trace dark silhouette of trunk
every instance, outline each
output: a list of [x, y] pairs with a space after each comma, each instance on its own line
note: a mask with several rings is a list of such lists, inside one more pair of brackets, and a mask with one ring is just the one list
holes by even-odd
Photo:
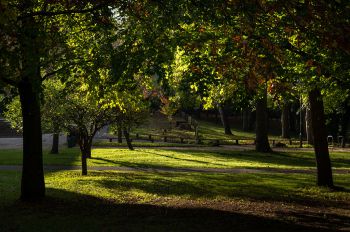
[[224, 106], [222, 104], [218, 104], [218, 108], [222, 124], [224, 128], [224, 133], [228, 135], [232, 135], [231, 129], [229, 123], [226, 112], [225, 111]]
[[42, 155], [42, 139], [39, 94], [35, 92], [35, 88], [29, 80], [22, 80], [19, 86], [19, 90], [23, 121], [23, 164], [21, 186], [21, 199], [25, 201], [32, 201], [39, 200], [45, 196], [45, 188]]
[[254, 129], [255, 129], [256, 121], [256, 110], [250, 113], [249, 124], [249, 129], [250, 131]]
[[87, 155], [83, 153], [82, 154], [81, 156], [82, 160], [82, 175], [87, 175]]
[[306, 110], [305, 115], [305, 119], [306, 135], [308, 144], [314, 145], [314, 140], [313, 131], [312, 126], [313, 128], [311, 112], [310, 107], [307, 107]]
[[126, 128], [123, 128], [123, 131], [125, 139], [127, 143], [127, 145], [129, 149], [130, 150], [134, 150], [134, 149], [131, 142], [129, 135], [129, 133]]
[[122, 143], [122, 128], [118, 126], [117, 129], [117, 135], [118, 143]]
[[289, 120], [290, 132], [295, 132], [293, 133], [297, 132], [296, 122], [296, 118], [295, 107], [293, 104], [290, 109], [291, 109], [289, 113]]
[[82, 175], [87, 175], [87, 158], [91, 158], [91, 152], [92, 140], [92, 136], [88, 136], [85, 132], [85, 130], [79, 130], [79, 141], [78, 141], [81, 153], [82, 165]]
[[243, 125], [243, 130], [245, 131], [249, 131], [250, 129], [250, 123], [251, 113], [251, 109], [248, 107], [246, 107], [244, 108], [242, 113], [243, 113], [242, 117]]
[[314, 141], [314, 148], [316, 157], [317, 171], [317, 186], [324, 186], [333, 187], [333, 182], [331, 164], [328, 147], [326, 126], [325, 121], [324, 109], [322, 97], [319, 89], [314, 89], [308, 93], [309, 97], [312, 123], [312, 129]]
[[56, 125], [54, 125], [54, 131], [53, 136], [52, 147], [50, 153], [53, 154], [58, 154], [59, 152], [59, 127]]
[[282, 110], [281, 119], [282, 133], [281, 137], [284, 138], [290, 138], [290, 133], [289, 135], [290, 127], [290, 123], [289, 125], [290, 119], [289, 120], [290, 110], [290, 105], [289, 103], [285, 103], [283, 106]]
[[268, 131], [267, 104], [267, 94], [266, 89], [265, 91], [262, 98], [258, 99], [256, 103], [256, 141], [255, 145], [256, 147], [256, 151], [261, 152], [270, 152], [272, 151], [268, 140]]
[[52, 146], [50, 153], [53, 154], [57, 154], [59, 153], [58, 149], [59, 141], [59, 133], [53, 133], [53, 137]]
[[347, 141], [347, 137], [348, 127], [350, 119], [350, 107], [346, 101], [345, 106], [346, 109], [345, 112], [342, 116], [341, 122], [341, 126], [340, 135], [344, 137], [343, 138], [341, 146], [344, 148]]
[[37, 45], [38, 39], [38, 28], [34, 18], [32, 17], [27, 17], [20, 21], [21, 29], [21, 33], [19, 39], [22, 66], [21, 73], [21, 80], [18, 85], [23, 119], [23, 162], [21, 186], [21, 199], [25, 201], [35, 201], [44, 198], [45, 194], [45, 189], [42, 154], [42, 138], [41, 123], [40, 100], [41, 83], [40, 68], [40, 56]]

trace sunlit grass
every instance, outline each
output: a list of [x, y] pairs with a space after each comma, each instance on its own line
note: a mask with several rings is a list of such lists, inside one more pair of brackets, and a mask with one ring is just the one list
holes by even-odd
[[[161, 148], [141, 148], [131, 151], [125, 148], [96, 148], [92, 150], [92, 159], [88, 160], [88, 166], [114, 166], [137, 167], [170, 167], [175, 168], [179, 167], [196, 168], [270, 168], [297, 169], [304, 169], [315, 168], [315, 160], [313, 152], [299, 151], [292, 151], [269, 153], [260, 153], [252, 151], [246, 151], [206, 150], [206, 148], [200, 148], [200, 150], [196, 150], [188, 148], [184, 148], [176, 150]], [[69, 149], [65, 148], [60, 150], [60, 154], [54, 155], [44, 151], [44, 165], [80, 165], [80, 153], [78, 148]], [[0, 165], [17, 165], [22, 163], [22, 153], [18, 150], [0, 150]], [[332, 152], [331, 157], [333, 168], [350, 169], [350, 157], [348, 153], [344, 152]]]

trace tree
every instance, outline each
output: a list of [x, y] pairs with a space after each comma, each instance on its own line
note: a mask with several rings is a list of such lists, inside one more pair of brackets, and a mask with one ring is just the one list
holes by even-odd
[[[24, 1], [14, 4], [6, 0], [0, 2], [2, 13], [0, 18], [1, 42], [0, 60], [1, 64], [0, 78], [1, 82], [14, 86], [18, 91], [21, 103], [23, 123], [23, 165], [21, 187], [21, 200], [35, 200], [42, 199], [45, 194], [45, 189], [42, 159], [42, 144], [40, 104], [42, 80], [46, 78], [64, 67], [57, 67], [56, 62], [60, 61], [60, 65], [68, 63], [64, 61], [68, 52], [65, 48], [63, 35], [67, 32], [62, 28], [70, 28], [65, 23], [67, 18], [65, 16], [73, 14], [82, 14], [91, 15], [91, 12], [95, 12], [107, 7], [106, 3], [102, 1], [97, 2], [93, 1], [81, 1], [69, 3], [32, 0]], [[80, 21], [77, 25], [82, 22], [89, 22], [91, 18], [80, 18], [86, 21]]]

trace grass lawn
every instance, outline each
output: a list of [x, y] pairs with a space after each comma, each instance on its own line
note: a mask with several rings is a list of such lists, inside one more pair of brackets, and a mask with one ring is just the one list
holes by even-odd
[[[137, 167], [176, 167], [199, 168], [272, 168], [295, 169], [304, 169], [315, 168], [315, 160], [313, 152], [309, 151], [295, 151], [268, 153], [259, 153], [252, 151], [231, 151], [215, 148], [215, 150], [204, 148], [193, 149], [189, 148], [174, 149], [170, 148], [139, 148], [133, 151], [123, 148], [95, 148], [92, 152], [92, 159], [88, 160], [88, 166], [114, 166]], [[79, 149], [75, 148], [71, 149], [63, 148], [58, 155], [54, 155], [44, 152], [44, 164], [49, 165], [80, 165], [80, 160]], [[22, 153], [18, 150], [0, 150], [0, 165], [17, 165], [22, 163]], [[346, 152], [332, 152], [331, 157], [333, 168], [350, 169], [350, 154]]]
[[[315, 187], [315, 174], [254, 173], [244, 174], [151, 171], [89, 171], [88, 176], [81, 176], [80, 171], [45, 171], [46, 199], [38, 203], [23, 203], [19, 201], [21, 172], [11, 171], [0, 171], [0, 231], [243, 231], [346, 231], [350, 229], [350, 174], [334, 174], [334, 184], [342, 188], [338, 191]], [[196, 150], [181, 147], [181, 150], [152, 148], [132, 151], [125, 149], [103, 148], [95, 148], [89, 161], [89, 166], [165, 167], [192, 167], [233, 168], [237, 167], [256, 168], [264, 167], [305, 169], [314, 167], [314, 158], [312, 152], [299, 152], [295, 151], [265, 154], [248, 151], [231, 151], [221, 150], [215, 151], [201, 147]], [[80, 157], [78, 148], [70, 149], [64, 148], [59, 155], [44, 153], [44, 164], [49, 165], [80, 165]], [[17, 165], [21, 163], [21, 152], [17, 150], [0, 150], [0, 165], [11, 164]], [[331, 153], [334, 168], [350, 169], [349, 153]]]
[[[82, 177], [78, 171], [46, 172], [47, 199], [39, 203], [21, 203], [17, 200], [19, 192], [20, 173], [12, 171], [0, 171], [0, 225], [1, 231], [186, 231], [337, 231], [349, 229], [350, 210], [350, 188], [340, 191], [332, 191], [314, 186], [314, 177], [306, 174], [218, 174], [157, 172], [153, 173], [101, 171], [90, 172], [88, 176]], [[335, 181], [340, 186], [350, 186], [350, 175], [334, 175]]]

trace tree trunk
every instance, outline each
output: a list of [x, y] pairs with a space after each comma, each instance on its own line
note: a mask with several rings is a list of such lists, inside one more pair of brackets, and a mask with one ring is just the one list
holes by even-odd
[[85, 129], [80, 128], [79, 131], [79, 138], [78, 142], [80, 149], [81, 153], [82, 165], [82, 175], [87, 175], [87, 158], [91, 158], [91, 153], [92, 137], [88, 136]]
[[22, 80], [19, 86], [19, 90], [23, 121], [23, 164], [21, 186], [21, 199], [25, 201], [33, 201], [42, 199], [45, 195], [45, 189], [42, 154], [42, 142], [41, 121], [39, 97], [39, 93], [35, 93], [36, 89], [28, 79], [26, 80]]
[[54, 125], [54, 128], [53, 139], [51, 151], [50, 153], [53, 154], [57, 154], [59, 153], [58, 148], [59, 150], [59, 127], [56, 125]]
[[319, 89], [315, 89], [309, 92], [309, 96], [311, 115], [312, 125], [312, 129], [314, 141], [314, 148], [316, 157], [317, 171], [317, 186], [324, 186], [333, 187], [333, 182], [331, 164], [328, 147], [326, 126], [325, 121], [324, 109], [322, 97]]
[[222, 104], [218, 104], [218, 108], [220, 115], [221, 121], [223, 125], [224, 129], [224, 133], [228, 135], [232, 135], [231, 129], [229, 123], [226, 112], [225, 111], [224, 106]]
[[122, 143], [122, 129], [119, 125], [117, 128], [117, 135], [118, 143]]
[[126, 128], [123, 128], [123, 132], [127, 143], [127, 145], [129, 149], [130, 150], [134, 150], [134, 149], [131, 142], [129, 135], [129, 133]]
[[268, 140], [268, 130], [267, 123], [268, 125], [267, 110], [267, 93], [265, 90], [263, 97], [257, 100], [256, 105], [256, 142], [255, 147], [256, 145], [256, 151], [261, 152], [270, 152], [272, 151]]
[[44, 198], [45, 194], [45, 189], [42, 154], [42, 138], [41, 123], [40, 100], [41, 83], [40, 68], [40, 58], [38, 42], [38, 25], [33, 17], [26, 17], [17, 24], [22, 26], [19, 38], [20, 49], [22, 59], [20, 61], [22, 65], [21, 74], [21, 80], [18, 86], [22, 111], [23, 123], [23, 162], [21, 186], [21, 199], [25, 201], [35, 201]]
[[245, 107], [243, 110], [242, 120], [243, 122], [243, 131], [249, 131], [250, 127], [250, 121], [251, 113], [251, 109], [249, 107]]
[[53, 137], [52, 146], [50, 153], [53, 154], [58, 154], [59, 152], [58, 153], [59, 139], [59, 133], [53, 133]]
[[81, 142], [79, 143], [81, 152], [82, 164], [82, 175], [87, 175], [87, 158], [91, 158], [91, 145], [89, 145], [88, 140], [87, 138], [83, 138], [83, 142]]
[[293, 133], [297, 132], [296, 122], [296, 118], [295, 107], [293, 104], [290, 109], [291, 109], [289, 113], [289, 122], [290, 132], [295, 132]]
[[305, 119], [306, 135], [308, 143], [309, 144], [314, 145], [314, 141], [313, 130], [311, 111], [310, 107], [308, 106], [306, 109], [305, 115]]
[[290, 127], [289, 119], [290, 111], [290, 104], [288, 103], [286, 103], [283, 105], [281, 117], [282, 135], [281, 137], [284, 138], [290, 138], [290, 133], [289, 135]]
[[350, 107], [347, 103], [345, 106], [346, 107], [346, 111], [345, 112], [342, 116], [341, 122], [341, 126], [340, 135], [344, 137], [343, 138], [341, 146], [344, 148], [347, 141], [347, 137], [348, 127], [350, 119]]
[[87, 175], [87, 156], [83, 151], [81, 155], [82, 161], [82, 175]]

